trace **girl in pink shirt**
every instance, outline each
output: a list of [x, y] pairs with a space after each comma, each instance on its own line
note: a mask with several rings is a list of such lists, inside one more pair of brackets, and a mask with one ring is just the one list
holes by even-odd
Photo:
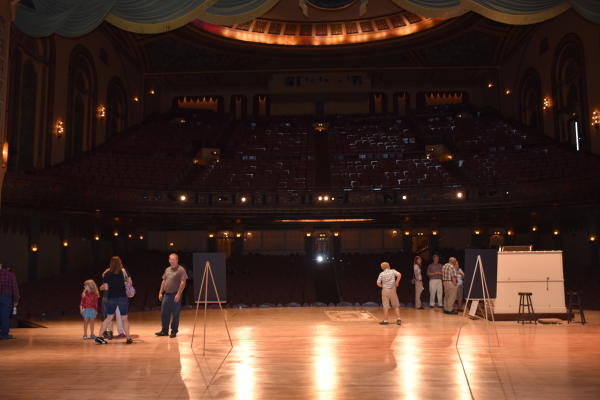
[[80, 308], [80, 312], [84, 320], [84, 333], [83, 338], [84, 340], [88, 339], [87, 333], [88, 323], [90, 326], [90, 334], [89, 338], [95, 339], [94, 330], [94, 321], [97, 315], [98, 300], [99, 292], [96, 283], [92, 280], [86, 280], [84, 283], [84, 289], [81, 295]]

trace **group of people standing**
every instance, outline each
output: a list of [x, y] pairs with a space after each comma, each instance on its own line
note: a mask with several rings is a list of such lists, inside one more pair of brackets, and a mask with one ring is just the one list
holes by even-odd
[[[464, 273], [455, 257], [450, 257], [443, 266], [440, 262], [440, 258], [438, 254], [434, 254], [426, 272], [429, 282], [429, 295], [430, 293], [429, 306], [432, 308], [436, 307], [443, 308], [443, 312], [447, 314], [457, 314], [455, 307], [456, 302], [458, 308], [462, 307], [464, 290]], [[421, 256], [415, 256], [413, 268], [415, 291], [415, 307], [418, 309], [423, 309], [421, 297], [424, 288], [424, 284], [422, 268], [423, 260]]]
[[[99, 288], [93, 279], [85, 280], [80, 302], [80, 312], [84, 321], [84, 334], [83, 339], [92, 339], [101, 344], [107, 344], [107, 340], [113, 339], [112, 330], [113, 319], [117, 319], [119, 335], [126, 338], [126, 344], [132, 344], [133, 340], [130, 334], [130, 326], [128, 317], [129, 299], [132, 295], [128, 293], [127, 287], [133, 287], [132, 278], [128, 275], [119, 256], [114, 256], [110, 259], [109, 266], [102, 274], [102, 283]], [[169, 265], [163, 273], [161, 286], [157, 297], [161, 303], [161, 316], [162, 328], [155, 336], [168, 336], [175, 338], [178, 332], [182, 295], [188, 278], [185, 268], [179, 265], [179, 259], [177, 254], [173, 253], [169, 255]], [[98, 313], [98, 302], [101, 290], [103, 291], [102, 306], [104, 317], [98, 336], [94, 335], [94, 322]], [[90, 329], [90, 334], [88, 337], [88, 325]], [[172, 332], [169, 334], [169, 324]]]
[[[447, 263], [442, 265], [438, 254], [434, 254], [426, 272], [429, 279], [430, 304], [431, 308], [437, 307], [442, 308], [445, 314], [458, 314], [455, 310], [455, 302], [458, 302], [457, 308], [462, 307], [463, 297], [463, 284], [465, 275], [455, 257], [450, 257]], [[378, 277], [376, 284], [381, 288], [381, 293], [384, 318], [380, 324], [385, 325], [389, 324], [388, 318], [389, 308], [394, 308], [397, 325], [401, 325], [400, 312], [400, 304], [396, 290], [400, 283], [402, 274], [396, 270], [391, 268], [387, 261], [380, 264], [382, 271]], [[424, 287], [422, 268], [423, 260], [421, 256], [415, 256], [413, 264], [413, 283], [415, 287], [415, 308], [424, 309], [421, 298]]]

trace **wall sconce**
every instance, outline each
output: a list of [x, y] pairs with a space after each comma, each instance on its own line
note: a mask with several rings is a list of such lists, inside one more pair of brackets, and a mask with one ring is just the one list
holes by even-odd
[[64, 246], [62, 247], [67, 247], [69, 246], [69, 242], [66, 240], [64, 240], [62, 244]]
[[505, 91], [505, 95], [510, 95], [512, 93], [511, 89], [507, 88]]
[[132, 98], [133, 102], [138, 103], [140, 101], [138, 96], [135, 96]]
[[553, 232], [554, 237], [555, 236], [558, 236], [560, 233], [561, 232], [557, 229], [556, 228]]
[[242, 234], [241, 236], [241, 232], [240, 234], [239, 232], [235, 234], [236, 239], [237, 238], [241, 238]]
[[433, 236], [437, 236], [438, 235], [438, 231], [436, 230], [434, 230], [431, 232]]
[[549, 111], [552, 107], [552, 99], [549, 97], [544, 97], [543, 102], [543, 111]]
[[312, 235], [312, 233], [311, 232], [307, 232], [305, 235], [307, 236], [305, 237], [311, 237]]
[[488, 88], [492, 88], [494, 87], [494, 83], [492, 82], [488, 82], [487, 86]]
[[39, 249], [37, 245], [38, 244], [32, 244], [30, 248], [32, 253], [37, 253]]
[[532, 232], [536, 232], [538, 230], [537, 225], [536, 227], [535, 225], [531, 227]]
[[588, 239], [589, 239], [589, 242], [595, 242], [597, 239], [596, 235], [592, 234], [593, 235], [590, 235]]
[[514, 232], [511, 230], [507, 230], [506, 232], [508, 236], [513, 236]]
[[210, 238], [214, 238], [214, 234], [213, 233], [209, 233], [208, 236]]
[[481, 231], [478, 229], [476, 229], [472, 232], [476, 235], [480, 235]]
[[463, 192], [460, 191], [456, 193], [456, 197], [459, 199], [462, 199], [464, 195], [463, 196]]
[[599, 129], [600, 127], [600, 111], [596, 110], [595, 109], [592, 113], [592, 119], [591, 123], [592, 125], [595, 129]]
[[139, 240], [143, 240], [144, 238], [143, 234], [142, 236], [141, 234], [139, 237]]
[[157, 92], [153, 89], [150, 89], [148, 92], [149, 95], [155, 95], [156, 93]]
[[99, 120], [101, 120], [105, 119], [106, 115], [106, 107], [102, 105], [99, 105], [96, 111], [96, 115]]
[[95, 242], [96, 241], [99, 241], [100, 239], [100, 237], [97, 233], [94, 237]]
[[2, 149], [2, 159], [1, 166], [2, 168], [6, 168], [7, 167], [8, 159], [8, 155], [9, 147], [8, 142], [4, 142]]
[[409, 236], [410, 235], [410, 231], [405, 231], [404, 234], [405, 236]]
[[64, 123], [61, 119], [57, 120], [54, 126], [54, 133], [56, 137], [61, 138], [64, 136], [65, 130]]

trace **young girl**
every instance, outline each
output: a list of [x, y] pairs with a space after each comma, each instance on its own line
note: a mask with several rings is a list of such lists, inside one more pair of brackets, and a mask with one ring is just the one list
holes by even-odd
[[84, 331], [83, 340], [88, 339], [87, 332], [89, 323], [90, 327], [90, 338], [95, 340], [94, 329], [94, 321], [97, 315], [98, 302], [99, 292], [96, 283], [92, 280], [86, 280], [84, 283], [84, 289], [81, 296], [80, 307], [80, 312], [84, 320]]

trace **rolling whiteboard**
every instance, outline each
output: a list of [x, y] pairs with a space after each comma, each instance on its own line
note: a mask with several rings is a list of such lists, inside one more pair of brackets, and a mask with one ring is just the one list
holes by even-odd
[[494, 312], [498, 314], [514, 314], [518, 312], [519, 298], [518, 292], [531, 292], [533, 305], [535, 313], [566, 313], [564, 285], [562, 251], [525, 251], [521, 252], [498, 252], [497, 287], [496, 298], [494, 302]]

